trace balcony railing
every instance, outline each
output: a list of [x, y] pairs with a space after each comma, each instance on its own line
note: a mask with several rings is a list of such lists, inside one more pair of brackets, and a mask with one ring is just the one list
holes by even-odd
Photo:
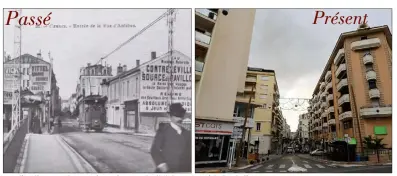
[[195, 11], [200, 14], [211, 19], [212, 20], [216, 21], [217, 17], [217, 14], [214, 12], [207, 9], [196, 9]]
[[351, 119], [352, 117], [352, 112], [351, 111], [347, 111], [342, 113], [339, 115], [339, 120], [342, 121], [347, 119]]
[[204, 63], [196, 60], [195, 63], [195, 71], [200, 72], [202, 72], [203, 71]]
[[373, 63], [373, 56], [369, 54], [365, 55], [363, 58], [363, 62], [365, 65], [371, 63]]
[[328, 122], [329, 125], [335, 125], [336, 123], [335, 119], [329, 119]]
[[338, 104], [340, 107], [343, 103], [350, 102], [350, 99], [349, 94], [345, 94], [341, 96], [338, 100]]
[[371, 80], [376, 80], [376, 76], [377, 76], [375, 71], [368, 71], [366, 74], [366, 78], [368, 81]]
[[330, 106], [327, 110], [328, 113], [330, 113], [334, 112], [334, 106]]
[[338, 84], [337, 85], [337, 89], [338, 91], [343, 87], [348, 85], [347, 78], [340, 80]]
[[198, 41], [207, 45], [210, 45], [211, 40], [211, 36], [204, 34], [200, 32], [196, 31], [195, 33], [195, 37], [196, 41]]
[[369, 92], [369, 96], [371, 99], [374, 98], [380, 98], [380, 93], [379, 89], [370, 89]]
[[257, 81], [256, 77], [247, 77], [246, 80], [246, 82], [256, 82]]
[[344, 49], [342, 49], [344, 48], [340, 49], [334, 59], [334, 64], [337, 64], [344, 55], [345, 53], [344, 54]]
[[336, 77], [340, 76], [339, 75], [342, 71], [346, 71], [346, 65], [345, 64], [341, 64], [337, 69], [335, 73]]
[[328, 83], [327, 82], [326, 89], [327, 90], [332, 89], [332, 81]]
[[325, 76], [325, 80], [327, 81], [331, 80], [332, 75], [331, 71], [327, 71], [326, 75]]
[[327, 98], [325, 99], [328, 101], [332, 101], [334, 97], [333, 98], [333, 94], [328, 94]]

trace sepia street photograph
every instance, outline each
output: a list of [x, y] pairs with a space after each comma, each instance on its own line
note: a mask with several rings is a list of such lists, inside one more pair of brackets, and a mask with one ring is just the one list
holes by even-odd
[[197, 8], [194, 13], [195, 18], [195, 164], [196, 173], [354, 173], [392, 173], [392, 9], [252, 9], [248, 8], [214, 9]]
[[192, 173], [192, 168], [192, 40], [192, 9], [4, 9], [3, 88], [3, 173]]

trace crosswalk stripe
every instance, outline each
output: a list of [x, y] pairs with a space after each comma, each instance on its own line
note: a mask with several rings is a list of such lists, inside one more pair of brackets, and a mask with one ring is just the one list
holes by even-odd
[[285, 164], [282, 164], [282, 166], [281, 164], [279, 168], [285, 168]]
[[310, 165], [306, 164], [303, 165], [307, 168], [312, 168]]
[[258, 165], [256, 166], [251, 168], [251, 170], [255, 170], [263, 166], [264, 165]]
[[268, 164], [267, 169], [271, 169], [274, 165], [269, 165]]
[[302, 162], [308, 163], [308, 161], [304, 161]]
[[325, 168], [325, 167], [319, 164], [316, 164], [317, 167], [321, 168]]

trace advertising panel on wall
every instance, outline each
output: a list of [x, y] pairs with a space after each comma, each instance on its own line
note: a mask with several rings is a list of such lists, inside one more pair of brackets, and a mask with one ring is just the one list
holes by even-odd
[[3, 103], [6, 104], [12, 104], [12, 92], [10, 91], [3, 91]]
[[31, 81], [30, 90], [34, 93], [46, 91], [50, 91], [50, 67], [49, 69], [50, 65], [48, 64], [32, 64], [31, 67], [31, 75], [30, 79]]
[[4, 84], [4, 89], [5, 91], [9, 91], [11, 92], [19, 87], [21, 82], [16, 81], [14, 86], [13, 83], [15, 82], [13, 81], [18, 79], [18, 76], [19, 64], [5, 64], [3, 65], [4, 69], [4, 81], [3, 86]]
[[234, 127], [233, 123], [220, 122], [216, 121], [210, 121], [200, 120], [196, 120], [195, 123], [195, 133], [198, 134], [208, 134], [227, 135], [232, 135]]
[[188, 113], [191, 113], [192, 105], [192, 74], [191, 59], [179, 56], [177, 53], [173, 56], [172, 63], [171, 65], [170, 61], [170, 57], [166, 56], [162, 58], [157, 59], [153, 62], [149, 62], [147, 65], [142, 65], [141, 69], [140, 84], [140, 112], [155, 112], [159, 113], [168, 112], [169, 102], [170, 104], [171, 90], [171, 81], [173, 90], [172, 93], [172, 103], [181, 103]]

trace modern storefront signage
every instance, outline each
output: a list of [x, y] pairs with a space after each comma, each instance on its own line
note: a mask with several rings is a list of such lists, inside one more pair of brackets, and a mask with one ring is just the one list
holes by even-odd
[[174, 55], [171, 64], [170, 57], [166, 56], [146, 65], [142, 65], [140, 79], [140, 112], [168, 112], [168, 108], [172, 98], [172, 103], [180, 102], [189, 114], [191, 113], [192, 105], [192, 72], [191, 59], [183, 59], [176, 54]]
[[233, 123], [222, 122], [214, 121], [208, 121], [196, 120], [195, 123], [195, 132], [198, 134], [218, 134], [231, 135], [233, 132], [233, 127], [234, 129]]

